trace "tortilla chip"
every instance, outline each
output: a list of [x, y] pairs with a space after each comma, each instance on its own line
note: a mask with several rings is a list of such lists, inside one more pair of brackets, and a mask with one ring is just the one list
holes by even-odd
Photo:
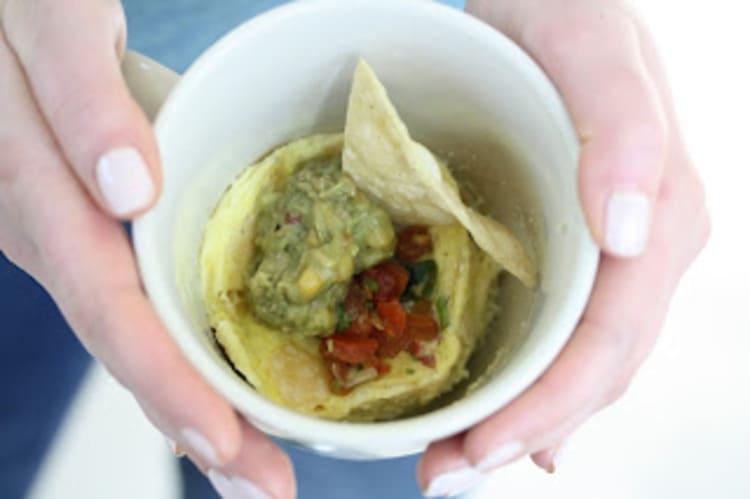
[[395, 222], [406, 225], [420, 224], [432, 226], [449, 225], [458, 222], [465, 227], [479, 247], [528, 287], [534, 287], [536, 283], [536, 269], [517, 238], [502, 224], [469, 208], [462, 202], [456, 182], [447, 168], [436, 159], [429, 150], [412, 139], [389, 99], [385, 89], [367, 63], [361, 60], [356, 69], [349, 101], [344, 137], [343, 168], [368, 195], [380, 202]]

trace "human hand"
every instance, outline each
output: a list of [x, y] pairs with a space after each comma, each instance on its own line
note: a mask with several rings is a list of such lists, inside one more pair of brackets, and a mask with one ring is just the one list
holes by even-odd
[[420, 463], [417, 478], [428, 496], [440, 497], [460, 493], [477, 483], [485, 472], [529, 454], [536, 465], [553, 472], [556, 452], [569, 435], [591, 415], [619, 398], [653, 346], [663, 322], [673, 291], [687, 268], [705, 244], [710, 231], [702, 186], [682, 141], [666, 79], [651, 37], [644, 25], [624, 0], [467, 0], [467, 11], [507, 34], [535, 58], [557, 86], [571, 114], [581, 142], [579, 193], [592, 235], [602, 249], [602, 259], [590, 301], [573, 336], [551, 367], [516, 400], [467, 432], [429, 446]]
[[142, 291], [129, 240], [118, 219], [132, 218], [149, 208], [158, 194], [161, 182], [158, 152], [149, 122], [128, 93], [118, 65], [125, 45], [125, 17], [118, 1], [84, 0], [69, 3], [50, 0], [0, 0], [0, 247], [11, 260], [35, 277], [50, 292], [85, 347], [134, 395], [151, 421], [206, 471], [221, 493], [235, 497], [295, 497], [295, 488], [290, 459], [264, 435], [244, 422], [186, 361], [165, 330]]

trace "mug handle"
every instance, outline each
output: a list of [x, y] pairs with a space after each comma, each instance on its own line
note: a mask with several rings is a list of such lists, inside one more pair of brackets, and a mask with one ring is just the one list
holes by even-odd
[[149, 119], [153, 122], [159, 110], [173, 87], [179, 80], [180, 76], [170, 69], [139, 53], [128, 50], [124, 55], [121, 65], [121, 69], [128, 87], [132, 96], [147, 115]]

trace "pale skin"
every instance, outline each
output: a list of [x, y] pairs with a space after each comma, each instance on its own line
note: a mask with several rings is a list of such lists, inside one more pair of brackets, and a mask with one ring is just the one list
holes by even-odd
[[[152, 423], [206, 471], [225, 494], [254, 489], [280, 499], [296, 497], [293, 471], [288, 457], [264, 435], [241, 419], [189, 364], [171, 340], [140, 287], [132, 249], [120, 223], [151, 208], [161, 185], [159, 158], [149, 122], [128, 94], [118, 68], [126, 37], [122, 8], [116, 0], [0, 0], [0, 248], [11, 260], [36, 278], [53, 296], [82, 343], [136, 398]], [[554, 81], [570, 111], [582, 144], [579, 191], [591, 231], [604, 253], [594, 290], [578, 328], [560, 356], [541, 378], [512, 403], [463, 434], [431, 445], [422, 458], [416, 474], [421, 488], [437, 495], [459, 492], [472, 483], [441, 480], [447, 474], [478, 468], [485, 471], [529, 454], [542, 469], [553, 470], [556, 451], [573, 431], [594, 413], [620, 397], [657, 338], [676, 284], [708, 239], [709, 223], [701, 184], [682, 141], [669, 90], [652, 38], [624, 0], [467, 0], [467, 11], [507, 34], [532, 55]], [[106, 169], [117, 159], [143, 175]]]

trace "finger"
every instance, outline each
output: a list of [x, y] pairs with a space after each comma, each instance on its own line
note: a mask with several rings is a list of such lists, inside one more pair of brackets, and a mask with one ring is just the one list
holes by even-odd
[[34, 102], [14, 58], [0, 32], [0, 71], [5, 85], [0, 93], [0, 106], [5, 116], [0, 122], [0, 143], [13, 146], [0, 148], [0, 176], [3, 180], [1, 197], [4, 206], [12, 206], [20, 222], [16, 227], [33, 245], [33, 254], [28, 255], [25, 262], [55, 299], [66, 318], [89, 351], [98, 359], [145, 405], [152, 408], [152, 421], [174, 441], [218, 466], [233, 459], [239, 449], [240, 428], [236, 415], [185, 360], [162, 326], [140, 288], [134, 260], [126, 235], [119, 223], [109, 218], [94, 206], [59, 154], [41, 116], [36, 112]]
[[537, 1], [496, 3], [480, 0], [467, 1], [467, 10], [491, 23], [514, 39], [531, 53], [556, 84], [571, 114], [582, 145], [580, 161], [579, 192], [592, 234], [602, 248], [611, 255], [629, 257], [640, 255], [648, 244], [654, 204], [661, 180], [669, 132], [658, 93], [641, 56], [638, 33], [633, 17], [619, 2], [593, 4], [586, 0], [573, 0], [556, 9]]
[[417, 480], [426, 497], [451, 497], [467, 491], [477, 485], [482, 480], [482, 475], [470, 465], [463, 451], [463, 441], [464, 435], [458, 435], [453, 437], [431, 444], [418, 464], [417, 475]]
[[119, 2], [112, 0], [82, 0], [75, 2], [61, 2], [54, 0], [8, 0], [3, 17], [3, 24], [10, 43], [18, 57], [41, 109], [68, 161], [90, 194], [104, 210], [117, 217], [131, 217], [145, 210], [153, 203], [161, 184], [158, 154], [148, 119], [129, 95], [119, 67], [118, 50], [122, 51], [125, 29], [124, 16]]
[[566, 440], [535, 453], [531, 454], [530, 458], [535, 465], [551, 474], [556, 472], [564, 461], [566, 456], [568, 444]]
[[[684, 186], [674, 185], [674, 192], [658, 198], [654, 237], [648, 252], [638, 259], [630, 260], [604, 257], [590, 301], [581, 323], [568, 344], [545, 374], [530, 388], [508, 406], [469, 432], [465, 440], [465, 452], [469, 461], [482, 470], [491, 469], [523, 454], [536, 452], [554, 445], [575, 429], [593, 412], [617, 399], [625, 390], [630, 378], [652, 347], [665, 315], [673, 291], [688, 262], [693, 260], [695, 248], [691, 227], [695, 224], [691, 199], [694, 193]], [[686, 244], [674, 244], [681, 240]]]
[[[618, 397], [625, 389], [627, 381], [653, 340], [664, 313], [666, 290], [659, 290], [660, 283], [647, 282], [646, 269], [638, 269], [610, 258], [604, 262], [588, 313], [570, 342], [550, 369], [528, 390], [504, 409], [476, 427], [466, 436], [465, 449], [468, 459], [482, 471], [493, 469], [523, 455], [536, 452], [554, 445], [575, 429], [595, 411]], [[653, 303], [644, 303], [643, 292], [642, 284], [646, 284], [654, 290]], [[636, 272], [634, 279], [627, 275]], [[619, 306], [620, 311], [611, 312]]]
[[667, 123], [658, 93], [641, 56], [638, 33], [631, 17], [618, 8], [593, 9], [588, 5], [578, 11], [540, 24], [538, 28], [528, 30], [525, 43], [558, 87], [571, 114], [582, 144], [580, 161], [579, 194], [593, 234], [603, 249], [616, 256], [630, 257], [640, 255], [648, 244], [653, 208], [661, 180], [668, 139]]
[[236, 459], [221, 469], [214, 468], [207, 470], [207, 476], [217, 491], [225, 498], [246, 498], [259, 499], [272, 497], [276, 499], [291, 499], [296, 497], [296, 488], [292, 464], [288, 456], [265, 435], [245, 422], [243, 426], [241, 451]]

